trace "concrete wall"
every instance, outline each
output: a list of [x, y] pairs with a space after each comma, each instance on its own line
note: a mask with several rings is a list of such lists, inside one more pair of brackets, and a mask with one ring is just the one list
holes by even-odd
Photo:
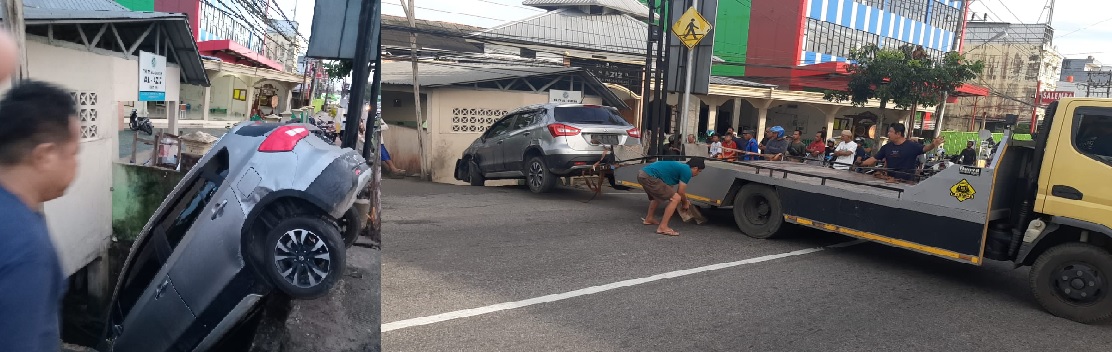
[[111, 225], [113, 233], [123, 240], [133, 240], [147, 223], [150, 217], [167, 196], [180, 181], [184, 175], [183, 173], [164, 169], [128, 164], [112, 163], [112, 190]]
[[193, 85], [183, 84], [181, 87], [181, 104], [190, 104], [190, 112], [202, 112], [204, 104], [204, 87]]
[[[73, 91], [78, 98], [83, 134], [79, 156], [79, 168], [76, 180], [63, 197], [46, 203], [45, 208], [47, 222], [67, 275], [71, 274], [95, 259], [108, 244], [112, 231], [111, 221], [112, 197], [112, 162], [118, 154], [118, 132], [120, 121], [116, 117], [120, 112], [120, 101], [134, 101], [138, 94], [138, 64], [136, 60], [124, 59], [120, 53], [96, 53], [85, 51], [83, 46], [61, 47], [47, 44], [45, 38], [29, 36], [26, 47], [29, 74], [31, 78], [55, 83]], [[174, 64], [167, 68], [167, 100], [177, 100], [180, 87], [178, 81], [179, 70]]]
[[[501, 116], [502, 111], [509, 111], [526, 105], [548, 103], [548, 93], [512, 92], [492, 90], [480, 90], [461, 88], [441, 88], [429, 91], [429, 97], [427, 106], [428, 134], [426, 139], [427, 151], [433, 182], [463, 184], [454, 179], [454, 171], [455, 161], [462, 156], [463, 151], [483, 132], [470, 130], [471, 126], [485, 127]], [[453, 123], [453, 117], [476, 117], [484, 122], [468, 123]], [[584, 96], [584, 104], [602, 104], [601, 98], [594, 96]], [[387, 108], [390, 104], [384, 94], [382, 115], [386, 118]], [[391, 149], [393, 159], [403, 159], [408, 157]], [[478, 115], [463, 114], [464, 109], [468, 110], [475, 109]], [[483, 116], [482, 111], [497, 111], [497, 115]], [[466, 127], [468, 131], [453, 130], [453, 126]], [[496, 185], [501, 183], [488, 181], [488, 185]], [[412, 93], [410, 93], [410, 105], [412, 102]], [[512, 183], [515, 181], [502, 181]]]

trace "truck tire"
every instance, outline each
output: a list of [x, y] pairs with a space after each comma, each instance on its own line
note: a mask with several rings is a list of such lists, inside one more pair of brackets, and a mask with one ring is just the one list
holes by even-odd
[[468, 163], [468, 174], [469, 182], [471, 186], [485, 186], [485, 179], [483, 175], [476, 162], [469, 160]]
[[1104, 322], [1112, 318], [1112, 261], [1112, 254], [1102, 248], [1085, 243], [1076, 242], [1059, 245], [1051, 248], [1038, 257], [1030, 271], [1029, 281], [1030, 287], [1036, 299], [1043, 308], [1056, 316], [1087, 324]]
[[760, 239], [774, 238], [781, 235], [784, 221], [782, 206], [778, 195], [774, 189], [768, 186], [756, 184], [746, 184], [739, 190], [734, 201], [733, 212], [735, 222], [741, 232], [750, 237]]
[[525, 171], [526, 177], [526, 182], [531, 192], [539, 194], [550, 192], [555, 186], [558, 178], [549, 170], [542, 156], [534, 156], [528, 160]]

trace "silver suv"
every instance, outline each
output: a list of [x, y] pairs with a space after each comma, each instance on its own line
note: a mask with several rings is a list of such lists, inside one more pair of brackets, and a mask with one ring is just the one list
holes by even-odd
[[[640, 141], [640, 130], [623, 119], [614, 107], [574, 104], [544, 104], [523, 107], [513, 111], [494, 123], [464, 151], [455, 168], [455, 178], [475, 186], [483, 186], [486, 180], [505, 179], [525, 179], [530, 190], [535, 193], [549, 192], [555, 185], [558, 177], [573, 175], [575, 171], [589, 168], [599, 160], [607, 145], [638, 145]], [[613, 161], [613, 153], [606, 156], [607, 163]]]

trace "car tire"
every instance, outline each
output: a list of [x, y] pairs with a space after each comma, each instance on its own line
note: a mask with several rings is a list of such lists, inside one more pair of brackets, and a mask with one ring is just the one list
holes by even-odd
[[534, 156], [527, 162], [525, 171], [526, 177], [526, 182], [531, 192], [539, 194], [549, 192], [556, 186], [557, 178], [549, 169], [542, 156]]
[[1030, 288], [1038, 303], [1053, 315], [1082, 323], [1089, 324], [1106, 322], [1112, 319], [1112, 266], [1112, 254], [1102, 248], [1086, 243], [1075, 242], [1062, 244], [1051, 248], [1039, 256], [1030, 270], [1029, 277]]
[[357, 240], [360, 231], [359, 210], [354, 206], [348, 210], [340, 220], [339, 226], [345, 247], [349, 248], [353, 246]]
[[268, 232], [264, 246], [264, 272], [269, 282], [282, 292], [295, 299], [314, 299], [325, 295], [339, 279], [345, 268], [346, 248], [338, 228], [334, 223], [321, 218], [297, 217], [283, 221]]
[[469, 182], [471, 186], [480, 186], [480, 187], [485, 185], [485, 178], [482, 173], [477, 164], [471, 159], [468, 163], [468, 176]]
[[764, 185], [754, 184], [746, 184], [739, 190], [734, 201], [733, 210], [734, 219], [740, 231], [750, 237], [760, 239], [774, 238], [781, 235], [785, 227], [781, 202], [775, 189]]

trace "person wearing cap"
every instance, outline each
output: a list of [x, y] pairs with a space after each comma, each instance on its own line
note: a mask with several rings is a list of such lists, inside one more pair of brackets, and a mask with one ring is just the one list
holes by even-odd
[[[855, 153], [854, 166], [860, 166], [861, 162], [871, 157], [871, 148], [866, 142], [864, 138], [858, 137], [854, 140], [858, 147]], [[857, 168], [856, 171], [863, 174], [867, 170], [863, 168]]]
[[[682, 203], [682, 209], [686, 210], [691, 206], [686, 194], [686, 185], [706, 167], [703, 158], [692, 158], [685, 163], [677, 161], [656, 161], [646, 166], [638, 172], [637, 181], [648, 197], [650, 202], [646, 217], [642, 220], [644, 225], [657, 225], [656, 233], [678, 237], [679, 233], [672, 229], [668, 225], [678, 206]], [[666, 203], [665, 211], [660, 221], [655, 220], [655, 211], [661, 201]], [[678, 191], [672, 188], [678, 186]]]
[[839, 170], [849, 170], [854, 161], [854, 156], [857, 150], [857, 143], [853, 141], [853, 133], [849, 130], [841, 130], [841, 140], [834, 149], [833, 154], [834, 158], [833, 168]]
[[745, 144], [741, 149], [742, 159], [746, 161], [759, 160], [760, 149], [757, 141], [754, 137], [754, 130], [742, 130], [742, 139]]

